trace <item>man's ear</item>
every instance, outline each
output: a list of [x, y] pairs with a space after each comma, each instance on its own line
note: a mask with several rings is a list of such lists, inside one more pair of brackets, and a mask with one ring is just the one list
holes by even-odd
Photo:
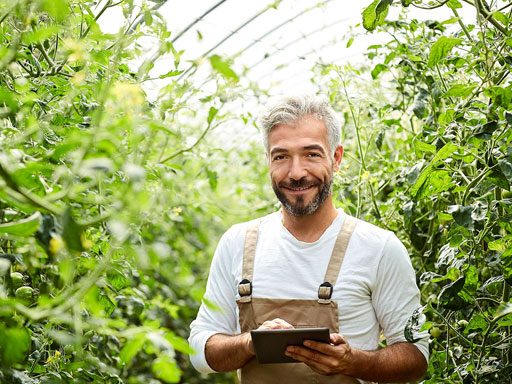
[[334, 154], [334, 171], [336, 172], [338, 171], [342, 160], [343, 154], [343, 146], [341, 145], [339, 145], [336, 150]]

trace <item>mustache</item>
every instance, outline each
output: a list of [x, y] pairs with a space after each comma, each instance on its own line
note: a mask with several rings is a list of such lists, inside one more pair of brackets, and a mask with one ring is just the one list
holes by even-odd
[[298, 180], [293, 180], [293, 179], [288, 182], [281, 182], [277, 185], [281, 188], [283, 187], [288, 188], [301, 188], [308, 187], [316, 185], [320, 184], [319, 183], [313, 180], [309, 180], [306, 178], [302, 178]]

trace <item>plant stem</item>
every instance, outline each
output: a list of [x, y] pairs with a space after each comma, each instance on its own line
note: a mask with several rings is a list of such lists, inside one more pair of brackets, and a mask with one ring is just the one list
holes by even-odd
[[[362, 170], [366, 172], [367, 170], [365, 161], [365, 157], [361, 142], [360, 133], [360, 128], [357, 120], [354, 113], [354, 108], [353, 106], [347, 90], [346, 83], [344, 79], [342, 79], [345, 96], [350, 110], [353, 122], [355, 127], [357, 140], [358, 150], [360, 157]], [[375, 213], [378, 219], [380, 219], [381, 215], [377, 204], [374, 192], [373, 187], [370, 181], [368, 181], [368, 185], [370, 190], [371, 198]]]
[[462, 29], [467, 37], [470, 42], [474, 43], [474, 41], [471, 36], [465, 25], [459, 15], [455, 8], [451, 8], [452, 10], [452, 11], [457, 18], [457, 20]]

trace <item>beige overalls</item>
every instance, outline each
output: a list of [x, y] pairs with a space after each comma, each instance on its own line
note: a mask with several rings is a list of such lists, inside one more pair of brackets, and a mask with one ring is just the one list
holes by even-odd
[[[246, 233], [243, 258], [242, 279], [238, 287], [240, 298], [237, 302], [239, 309], [239, 321], [242, 333], [256, 329], [266, 321], [281, 318], [296, 327], [328, 327], [331, 333], [339, 333], [338, 314], [338, 305], [331, 298], [351, 235], [357, 222], [354, 218], [347, 216], [336, 240], [323, 283], [319, 282], [318, 300], [252, 298], [252, 284], [255, 252], [258, 235], [259, 219], [248, 226]], [[271, 364], [260, 364], [253, 357], [239, 372], [242, 384], [263, 384], [272, 383], [285, 384], [326, 383], [349, 384], [360, 384], [354, 377], [343, 375], [324, 376], [316, 373], [303, 363]]]

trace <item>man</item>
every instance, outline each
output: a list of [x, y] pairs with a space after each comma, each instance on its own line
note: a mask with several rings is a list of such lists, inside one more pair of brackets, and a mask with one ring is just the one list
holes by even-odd
[[[191, 325], [190, 345], [198, 352], [190, 358], [194, 366], [201, 372], [241, 370], [241, 383], [316, 383], [405, 382], [417, 380], [426, 372], [428, 356], [428, 334], [419, 335], [420, 341], [415, 344], [406, 343], [404, 336], [404, 327], [413, 310], [419, 306], [419, 293], [408, 254], [401, 242], [392, 233], [351, 217], [335, 207], [332, 200], [333, 173], [339, 170], [344, 148], [340, 145], [340, 130], [335, 113], [325, 100], [313, 96], [285, 98], [268, 108], [260, 121], [272, 186], [283, 207], [280, 211], [254, 221], [233, 226], [221, 239], [213, 259], [204, 299], [214, 305], [202, 305], [197, 318]], [[331, 344], [307, 341], [304, 346], [287, 347], [286, 354], [301, 363], [261, 365], [257, 363], [249, 331], [253, 329], [288, 328], [304, 326], [325, 326], [331, 329]], [[377, 349], [381, 331], [387, 339], [387, 347]]]

